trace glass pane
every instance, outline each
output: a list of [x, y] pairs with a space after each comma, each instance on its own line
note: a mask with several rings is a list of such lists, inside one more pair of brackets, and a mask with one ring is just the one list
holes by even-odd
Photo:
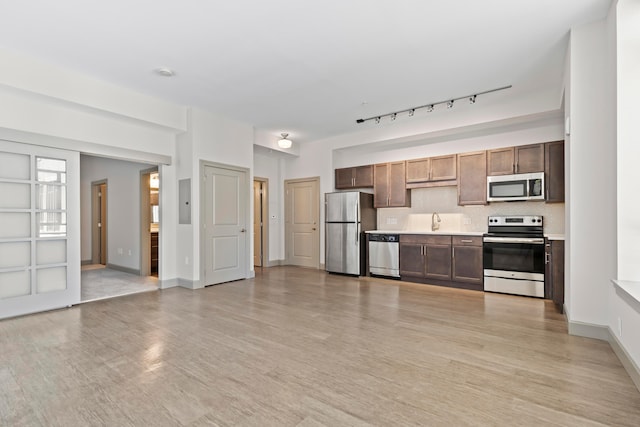
[[66, 267], [57, 267], [55, 268], [46, 268], [37, 270], [36, 277], [36, 285], [37, 293], [40, 294], [49, 292], [65, 290], [67, 288], [66, 284], [67, 280]]
[[9, 209], [31, 209], [30, 188], [30, 184], [0, 182], [0, 208]]
[[37, 209], [50, 210], [66, 210], [66, 186], [55, 185], [39, 184], [37, 187]]
[[30, 155], [0, 152], [0, 178], [17, 179], [30, 180]]
[[27, 267], [31, 264], [30, 242], [10, 242], [6, 243], [0, 243], [0, 268]]
[[52, 240], [48, 241], [38, 241], [36, 244], [36, 263], [39, 265], [45, 264], [66, 263], [66, 240]]
[[0, 273], [0, 299], [3, 299], [13, 297], [29, 295], [31, 293], [30, 276], [29, 270], [24, 270], [22, 271]]
[[66, 172], [66, 162], [65, 160], [37, 157], [36, 164], [36, 168], [39, 170], [44, 170], [62, 172]]
[[64, 183], [66, 182], [66, 173], [61, 172], [47, 171], [40, 171], [40, 169], [37, 173], [37, 181], [41, 182]]
[[30, 213], [14, 213], [0, 212], [0, 239], [19, 238], [31, 238], [31, 218]]
[[41, 212], [37, 214], [37, 221], [38, 237], [57, 237], [66, 236], [67, 230], [66, 219], [66, 213], [62, 212]]

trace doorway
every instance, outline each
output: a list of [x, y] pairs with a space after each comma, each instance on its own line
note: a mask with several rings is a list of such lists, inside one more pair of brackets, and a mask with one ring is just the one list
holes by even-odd
[[254, 211], [253, 220], [254, 230], [253, 234], [254, 240], [254, 267], [267, 267], [269, 262], [268, 249], [268, 180], [265, 178], [254, 177], [253, 193], [254, 201]]
[[159, 234], [160, 224], [160, 210], [159, 201], [160, 179], [157, 166], [140, 171], [140, 261], [140, 276], [153, 276], [157, 277], [159, 274], [159, 262], [160, 238]]
[[92, 182], [92, 189], [91, 193], [92, 205], [92, 252], [91, 263], [94, 265], [107, 265], [107, 212], [107, 179]]
[[201, 270], [202, 284], [205, 286], [247, 278], [247, 273], [250, 260], [247, 253], [248, 239], [247, 227], [250, 220], [248, 207], [250, 201], [248, 177], [249, 173], [247, 169], [205, 162], [201, 162], [201, 173], [203, 181], [200, 198], [201, 202]]
[[301, 179], [285, 180], [285, 247], [287, 264], [320, 269], [319, 208], [319, 177]]

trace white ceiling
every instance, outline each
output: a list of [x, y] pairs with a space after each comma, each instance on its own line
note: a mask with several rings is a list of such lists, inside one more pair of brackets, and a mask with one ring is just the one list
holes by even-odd
[[[0, 46], [180, 104], [196, 106], [253, 124], [259, 132], [273, 133], [288, 132], [295, 141], [302, 142], [359, 130], [355, 120], [508, 85], [535, 90], [560, 86], [569, 31], [572, 26], [604, 18], [612, 0], [234, 0], [230, 1], [202, 0], [56, 0], [0, 0]], [[152, 70], [164, 66], [176, 70], [175, 78], [155, 76]]]

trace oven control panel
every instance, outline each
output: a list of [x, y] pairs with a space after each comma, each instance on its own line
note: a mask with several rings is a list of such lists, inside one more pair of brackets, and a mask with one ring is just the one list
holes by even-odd
[[493, 226], [542, 226], [542, 216], [534, 215], [527, 216], [489, 216], [488, 221], [488, 225]]

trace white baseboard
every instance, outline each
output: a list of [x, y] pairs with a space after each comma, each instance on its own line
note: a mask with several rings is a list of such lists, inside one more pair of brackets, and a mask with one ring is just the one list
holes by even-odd
[[268, 264], [263, 267], [272, 267], [285, 265], [285, 260], [281, 259], [282, 260], [271, 260], [266, 263]]
[[190, 280], [181, 278], [177, 278], [177, 285], [184, 288], [191, 289], [198, 289], [202, 287], [199, 280]]
[[611, 329], [607, 326], [598, 325], [579, 322], [568, 322], [568, 326], [569, 334], [572, 335], [608, 341], [611, 347], [630, 377], [636, 387], [640, 392], [640, 369], [625, 349], [621, 342], [620, 342]]
[[640, 391], [640, 369], [638, 366], [630, 356], [611, 329], [607, 327], [609, 338], [608, 340], [614, 352], [617, 356], [633, 382], [638, 390]]
[[105, 268], [107, 268], [127, 273], [136, 275], [140, 276], [140, 270], [113, 264], [108, 263]]
[[173, 279], [164, 280], [160, 280], [159, 283], [159, 288], [162, 289], [166, 289], [175, 287], [179, 286], [178, 280], [177, 278], [173, 278]]

